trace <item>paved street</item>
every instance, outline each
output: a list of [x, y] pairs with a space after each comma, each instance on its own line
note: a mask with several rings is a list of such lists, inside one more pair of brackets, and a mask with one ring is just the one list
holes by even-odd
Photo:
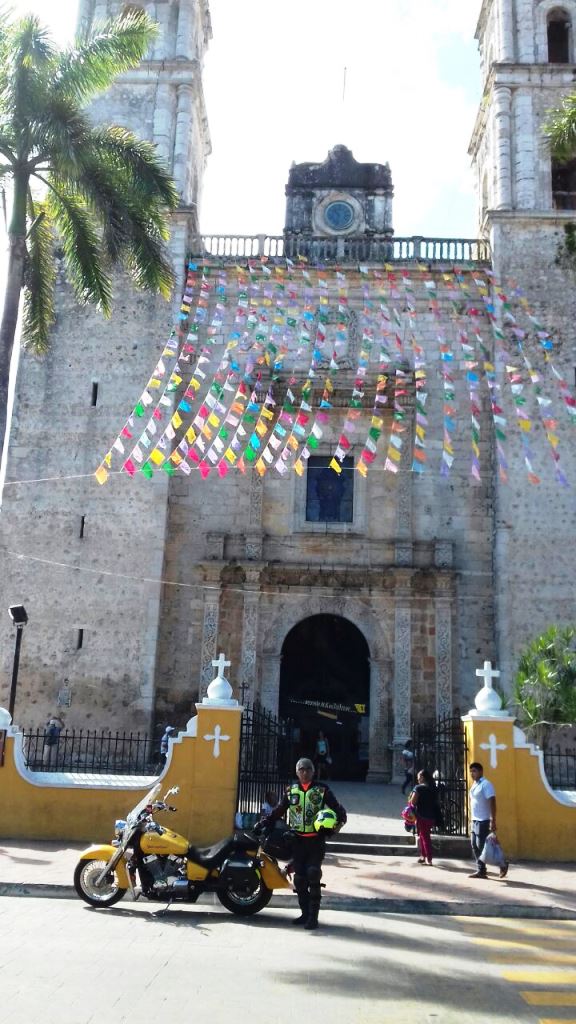
[[199, 1020], [228, 1024], [232, 1016], [258, 1024], [316, 1019], [338, 1024], [429, 1024], [436, 1021], [446, 1024], [534, 1024], [576, 1020], [576, 922], [367, 914], [326, 911], [321, 932], [305, 934], [289, 925], [294, 912], [270, 909], [247, 923], [215, 908], [186, 907], [163, 914], [148, 905], [125, 902], [108, 911], [94, 911], [73, 900], [4, 899], [0, 899], [0, 982], [2, 1018], [14, 1024], [97, 1024], [145, 1021], [162, 1010], [174, 1024]]

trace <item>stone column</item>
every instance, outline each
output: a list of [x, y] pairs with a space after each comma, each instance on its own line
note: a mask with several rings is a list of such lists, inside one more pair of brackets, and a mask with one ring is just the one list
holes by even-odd
[[181, 0], [179, 7], [175, 58], [192, 60], [196, 55], [195, 40], [196, 36], [194, 31], [193, 12], [192, 3]]
[[531, 91], [527, 89], [519, 89], [514, 93], [513, 102], [516, 147], [515, 160], [515, 186], [516, 204], [519, 209], [531, 210], [535, 209], [535, 181], [536, 175], [535, 144], [538, 137], [538, 131], [535, 127], [532, 97]]
[[405, 743], [410, 734], [411, 728], [411, 617], [410, 592], [408, 587], [403, 587], [396, 592], [395, 627], [394, 654], [394, 685], [393, 696], [394, 718], [394, 742], [395, 746]]
[[190, 133], [193, 116], [194, 96], [194, 89], [192, 85], [179, 85], [177, 89], [177, 105], [173, 164], [173, 175], [180, 194], [185, 202], [189, 200], [187, 185], [187, 180], [189, 172], [190, 142]]
[[388, 678], [390, 673], [389, 663], [381, 664], [373, 657], [370, 661], [370, 715], [369, 738], [369, 764], [366, 782], [371, 783], [381, 783], [389, 780], [387, 740], [387, 726], [388, 722], [387, 705], [387, 698], [382, 676]]
[[435, 598], [436, 685], [436, 716], [442, 716], [452, 711], [452, 640], [451, 617], [451, 582], [449, 576], [440, 576], [437, 582], [437, 588]]
[[175, 120], [175, 94], [171, 86], [164, 82], [158, 85], [156, 105], [154, 115], [153, 140], [157, 147], [157, 154], [160, 160], [164, 162], [171, 171], [172, 167], [172, 126]]
[[494, 89], [493, 98], [493, 114], [495, 130], [495, 142], [496, 186], [495, 209], [512, 209], [512, 186], [511, 125], [511, 108], [512, 92], [510, 88], [499, 86]]
[[281, 654], [271, 652], [262, 654], [262, 671], [261, 692], [260, 696], [262, 705], [273, 714], [277, 716], [279, 711], [279, 698]]
[[259, 690], [257, 672], [257, 649], [260, 591], [259, 586], [260, 568], [246, 568], [246, 582], [244, 588], [244, 601], [242, 631], [242, 648], [240, 672], [240, 685], [244, 687], [243, 694], [243, 701], [253, 702]]
[[498, 13], [499, 23], [499, 44], [497, 60], [504, 62], [513, 63], [515, 59], [514, 34], [514, 29], [512, 5], [512, 0], [500, 0]]
[[220, 582], [220, 566], [207, 568], [205, 581], [207, 586], [204, 592], [204, 609], [201, 660], [201, 674], [199, 688], [199, 699], [202, 700], [214, 675], [212, 663], [217, 657], [217, 650], [219, 615], [219, 605], [221, 589]]

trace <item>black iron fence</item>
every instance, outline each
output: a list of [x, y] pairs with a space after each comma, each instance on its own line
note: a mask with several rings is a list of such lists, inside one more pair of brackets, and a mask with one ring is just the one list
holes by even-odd
[[548, 748], [544, 751], [544, 763], [546, 775], [551, 787], [555, 789], [576, 790], [576, 750], [566, 750], [558, 747]]
[[293, 725], [290, 720], [278, 718], [258, 704], [245, 707], [242, 719], [239, 761], [239, 776], [237, 810], [246, 826], [261, 816], [261, 810], [268, 793], [277, 803], [293, 775]]
[[460, 835], [468, 835], [467, 747], [466, 738], [461, 719], [448, 714], [433, 721], [413, 724], [412, 731], [415, 770], [427, 769], [432, 773], [437, 786], [443, 822], [438, 830], [441, 834]]
[[52, 771], [64, 771], [80, 773], [135, 775], [158, 775], [164, 765], [159, 756], [157, 743], [146, 734], [135, 732], [119, 732], [88, 730], [62, 730], [57, 737], [49, 737], [45, 729], [23, 730], [23, 745], [26, 764], [31, 770], [47, 772]]

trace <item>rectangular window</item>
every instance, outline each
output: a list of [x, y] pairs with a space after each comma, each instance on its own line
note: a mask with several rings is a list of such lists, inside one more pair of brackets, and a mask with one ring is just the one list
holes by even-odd
[[91, 405], [92, 407], [96, 407], [97, 403], [98, 395], [98, 382], [92, 382]]
[[328, 466], [333, 456], [311, 456], [307, 462], [306, 501], [306, 521], [322, 523], [353, 523], [354, 460], [351, 456], [344, 458], [340, 475]]
[[80, 522], [80, 524], [79, 536], [82, 540], [84, 537], [86, 516], [82, 514]]
[[77, 634], [76, 649], [78, 650], [82, 649], [83, 645], [84, 637], [84, 629], [79, 627]]

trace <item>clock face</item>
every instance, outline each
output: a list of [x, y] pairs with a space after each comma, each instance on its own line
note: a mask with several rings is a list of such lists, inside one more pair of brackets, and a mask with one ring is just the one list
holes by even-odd
[[328, 204], [324, 211], [324, 217], [327, 224], [334, 230], [344, 230], [352, 224], [354, 216], [354, 210], [351, 204], [341, 200], [337, 200]]

